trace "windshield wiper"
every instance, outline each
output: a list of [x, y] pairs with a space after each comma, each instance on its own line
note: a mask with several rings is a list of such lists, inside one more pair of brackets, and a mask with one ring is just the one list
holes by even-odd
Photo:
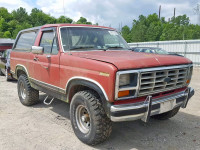
[[120, 46], [109, 46], [108, 45], [107, 50], [113, 48], [124, 48]]
[[90, 46], [92, 47], [87, 47], [79, 46], [81, 47], [76, 47], [69, 49], [71, 50], [84, 49], [95, 48], [93, 49], [100, 50], [106, 51], [107, 49], [102, 48], [98, 48], [96, 49], [97, 48]]
[[[97, 48], [97, 50], [101, 50], [105, 51], [111, 49], [118, 48], [122, 48], [124, 47], [116, 46], [107, 46], [107, 48]], [[85, 46], [79, 46], [81, 47], [76, 47], [69, 49], [72, 50], [83, 49], [96, 48], [92, 46], [87, 46], [83, 47]]]
[[70, 48], [70, 50], [83, 49], [94, 48], [96, 47], [91, 46], [83, 47], [85, 46], [82, 46], [78, 47]]

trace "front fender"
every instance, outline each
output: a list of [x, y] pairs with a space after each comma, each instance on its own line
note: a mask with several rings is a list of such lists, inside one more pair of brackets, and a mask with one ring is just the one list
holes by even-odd
[[111, 114], [109, 112], [110, 108], [109, 110], [111, 104], [108, 99], [107, 94], [106, 95], [105, 91], [101, 85], [97, 82], [90, 79], [90, 80], [85, 79], [81, 78], [75, 78], [71, 80], [70, 80], [67, 85], [66, 91], [68, 98], [67, 97], [68, 101], [70, 99], [70, 95], [71, 89], [75, 86], [83, 86], [93, 90], [97, 92], [100, 97], [100, 99], [102, 103], [107, 114], [107, 115]]

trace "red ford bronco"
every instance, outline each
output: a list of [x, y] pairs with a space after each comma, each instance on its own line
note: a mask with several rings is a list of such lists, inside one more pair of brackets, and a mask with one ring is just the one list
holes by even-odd
[[83, 142], [92, 145], [102, 142], [108, 138], [111, 133], [112, 127], [111, 122], [135, 120], [141, 119], [146, 122], [152, 117], [158, 119], [167, 119], [176, 115], [181, 107], [186, 108], [189, 99], [194, 95], [194, 90], [188, 86], [190, 82], [192, 74], [193, 66], [191, 61], [183, 57], [133, 52], [122, 37], [115, 29], [106, 27], [89, 25], [61, 24], [51, 24], [20, 31], [14, 44], [11, 54], [11, 71], [15, 78], [18, 79], [18, 93], [20, 101], [24, 105], [29, 106], [37, 103], [39, 99], [39, 91], [46, 93], [51, 99], [45, 98], [44, 103], [49, 104], [56, 98], [64, 101], [70, 104], [70, 116], [73, 129], [77, 137]]

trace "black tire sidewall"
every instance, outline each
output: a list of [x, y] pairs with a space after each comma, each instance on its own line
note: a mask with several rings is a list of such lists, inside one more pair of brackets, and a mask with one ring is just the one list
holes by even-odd
[[[23, 75], [21, 75], [18, 80], [17, 89], [18, 87], [18, 95], [21, 103], [25, 105], [28, 105], [28, 86], [25, 80], [26, 77]], [[26, 97], [24, 100], [21, 96], [20, 87], [21, 82], [22, 83], [24, 84], [24, 88], [26, 89]]]
[[[75, 95], [75, 96], [72, 101], [70, 107], [70, 117], [73, 129], [76, 135], [82, 142], [86, 143], [90, 143], [91, 140], [95, 137], [95, 133], [96, 129], [94, 124], [94, 120], [92, 114], [93, 114], [91, 109], [90, 108], [88, 101], [82, 96], [80, 95]], [[76, 114], [76, 108], [80, 105], [81, 105], [85, 106], [90, 116], [90, 131], [86, 134], [82, 133], [79, 128], [77, 124], [76, 119], [75, 112]]]

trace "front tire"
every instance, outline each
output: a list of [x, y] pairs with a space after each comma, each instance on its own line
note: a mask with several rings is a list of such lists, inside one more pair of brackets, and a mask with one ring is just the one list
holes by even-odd
[[180, 108], [181, 107], [177, 107], [175, 108], [170, 111], [160, 114], [152, 116], [152, 118], [159, 120], [166, 120], [175, 116], [178, 112]]
[[77, 137], [83, 142], [89, 145], [95, 145], [100, 143], [104, 141], [110, 136], [112, 129], [112, 124], [110, 120], [107, 116], [97, 96], [91, 91], [80, 91], [73, 96], [72, 101], [70, 105], [70, 116], [73, 129]]
[[22, 76], [21, 74], [18, 80], [17, 86], [18, 90], [18, 95], [21, 103], [26, 106], [30, 106], [35, 104], [38, 103], [39, 99], [39, 91], [37, 90], [32, 88], [26, 75], [23, 74]]

